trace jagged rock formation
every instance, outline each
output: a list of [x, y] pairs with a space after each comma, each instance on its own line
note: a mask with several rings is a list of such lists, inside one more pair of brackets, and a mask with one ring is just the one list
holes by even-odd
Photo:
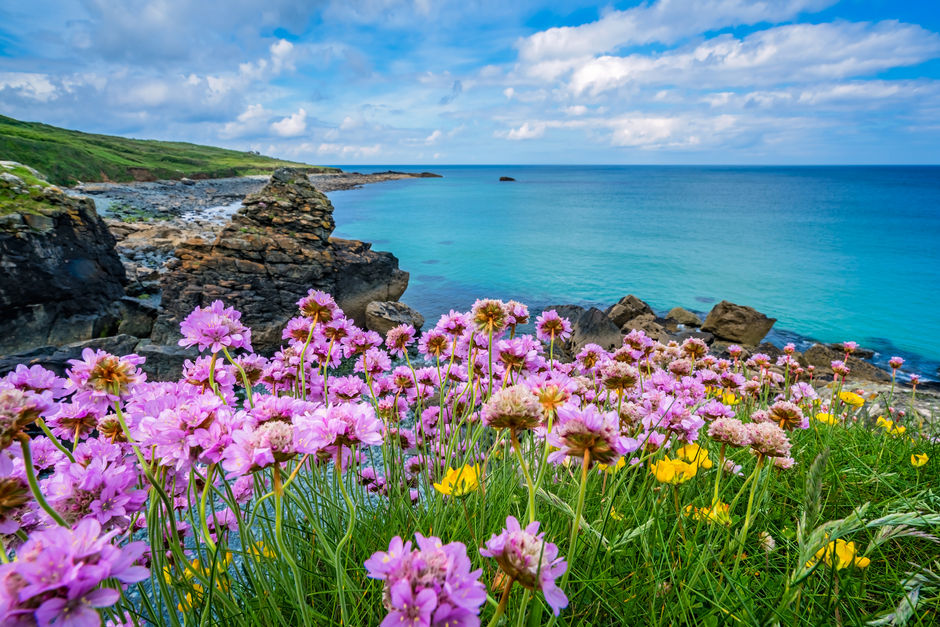
[[45, 345], [75, 342], [111, 333], [110, 328], [120, 322], [112, 304], [124, 296], [125, 273], [114, 247], [115, 240], [97, 213], [93, 200], [68, 196], [50, 184], [35, 170], [12, 162], [0, 162], [0, 291], [0, 354], [10, 354]]
[[373, 251], [367, 243], [329, 238], [334, 226], [332, 205], [325, 195], [315, 189], [303, 171], [280, 168], [262, 190], [245, 198], [243, 205], [212, 243], [196, 238], [183, 243], [176, 251], [178, 259], [171, 261], [161, 283], [163, 309], [154, 328], [152, 339], [157, 344], [174, 344], [179, 337], [179, 322], [195, 308], [220, 299], [242, 312], [242, 320], [251, 327], [255, 350], [270, 352], [282, 344], [281, 331], [287, 320], [297, 314], [296, 301], [313, 288], [331, 292], [349, 317], [364, 327], [366, 305], [372, 301], [397, 300], [407, 287], [408, 274], [398, 269], [398, 260], [390, 253]]

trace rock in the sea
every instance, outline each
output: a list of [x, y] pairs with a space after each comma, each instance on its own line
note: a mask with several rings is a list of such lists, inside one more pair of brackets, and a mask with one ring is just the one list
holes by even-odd
[[667, 313], [666, 318], [687, 327], [700, 327], [702, 323], [700, 318], [697, 315], [690, 311], [681, 307], [675, 307]]
[[576, 355], [586, 344], [592, 343], [597, 344], [606, 350], [612, 350], [622, 346], [622, 337], [620, 329], [610, 319], [605, 313], [596, 308], [592, 307], [572, 321], [572, 335], [568, 342], [567, 348], [572, 355]]
[[664, 343], [668, 341], [668, 334], [666, 329], [652, 313], [646, 313], [635, 317], [625, 323], [621, 328], [621, 333], [626, 334], [633, 330], [640, 330], [653, 340], [659, 341]]
[[499, 179], [500, 182], [513, 182], [517, 180], [512, 177], [506, 176], [500, 176]]
[[332, 293], [347, 316], [365, 326], [365, 307], [373, 300], [398, 300], [407, 285], [408, 274], [398, 269], [398, 260], [390, 253], [371, 251], [369, 244], [330, 239], [334, 226], [332, 205], [325, 195], [316, 190], [303, 171], [283, 168], [274, 172], [269, 183], [260, 191], [245, 198], [243, 204], [212, 244], [198, 238], [181, 244], [162, 279], [163, 310], [154, 327], [152, 338], [155, 343], [173, 345], [179, 337], [179, 322], [197, 306], [205, 306], [218, 299], [242, 312], [242, 321], [252, 328], [252, 343], [259, 352], [272, 352], [282, 344], [281, 333], [286, 322], [297, 314], [296, 302], [312, 288]]
[[755, 346], [759, 344], [776, 321], [750, 307], [738, 305], [723, 300], [712, 308], [701, 328], [702, 331], [709, 332], [719, 339], [735, 342], [748, 346]]
[[[832, 376], [831, 362], [837, 360], [844, 360], [845, 355], [840, 346], [837, 350], [831, 346], [817, 343], [804, 352], [801, 362], [816, 367], [816, 378]], [[871, 381], [891, 381], [889, 373], [855, 356], [850, 356], [846, 364], [850, 370], [849, 379], [859, 379]]]
[[0, 180], [0, 326], [0, 354], [10, 354], [49, 344], [71, 342], [88, 339], [104, 332], [108, 322], [101, 319], [104, 310], [114, 301], [124, 296], [125, 271], [115, 251], [115, 240], [95, 210], [94, 202], [88, 198], [68, 196], [44, 180], [32, 169], [5, 161], [0, 170], [8, 175]]
[[623, 328], [626, 323], [644, 314], [654, 315], [652, 308], [642, 300], [631, 294], [624, 297], [617, 303], [609, 308], [606, 312], [608, 316], [618, 328]]
[[680, 343], [690, 338], [695, 338], [700, 339], [710, 346], [714, 341], [714, 335], [708, 332], [685, 330], [670, 335], [670, 338], [675, 340]]
[[425, 321], [424, 317], [417, 311], [404, 303], [392, 301], [372, 301], [367, 306], [365, 312], [367, 329], [377, 332], [384, 338], [388, 331], [397, 326], [405, 324], [411, 325], [417, 330], [421, 329]]

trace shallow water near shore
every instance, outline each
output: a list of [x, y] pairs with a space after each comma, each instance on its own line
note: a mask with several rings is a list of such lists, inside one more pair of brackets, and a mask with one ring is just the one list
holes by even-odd
[[[402, 300], [418, 309], [432, 322], [449, 308], [466, 308], [478, 297], [516, 298], [534, 308], [563, 303], [607, 305], [632, 292], [662, 311], [677, 305], [705, 313], [721, 298], [748, 305], [778, 319], [773, 339], [781, 340], [791, 333], [824, 341], [855, 340], [887, 357], [898, 353], [925, 376], [936, 378], [940, 355], [940, 167], [673, 167], [627, 166], [421, 166], [444, 175], [442, 179], [407, 180], [330, 193], [338, 227], [335, 235], [373, 241], [376, 249], [393, 251], [412, 280]], [[356, 170], [420, 169], [385, 165]], [[516, 182], [498, 182], [499, 176], [512, 176]]]

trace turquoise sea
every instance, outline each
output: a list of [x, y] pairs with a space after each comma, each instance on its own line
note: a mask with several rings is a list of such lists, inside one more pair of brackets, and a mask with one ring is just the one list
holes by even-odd
[[[361, 172], [433, 170], [444, 178], [395, 181], [329, 194], [336, 208], [337, 236], [373, 241], [375, 249], [393, 251], [412, 280], [402, 300], [420, 310], [432, 324], [450, 308], [467, 309], [477, 297], [515, 298], [537, 309], [551, 304], [574, 303], [606, 306], [631, 292], [663, 312], [676, 305], [704, 313], [720, 299], [748, 305], [778, 319], [770, 340], [856, 341], [879, 352], [879, 361], [899, 353], [927, 378], [936, 378], [940, 357], [940, 167], [717, 167], [579, 166], [385, 166], [344, 168]], [[500, 176], [514, 177], [516, 182], [498, 182]]]

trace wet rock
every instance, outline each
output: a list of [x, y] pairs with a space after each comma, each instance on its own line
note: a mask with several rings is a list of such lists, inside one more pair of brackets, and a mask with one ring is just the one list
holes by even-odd
[[498, 178], [500, 182], [516, 182], [514, 181], [517, 180], [512, 177], [506, 176], [502, 176]]
[[418, 311], [401, 302], [387, 301], [372, 301], [365, 308], [366, 328], [380, 334], [384, 338], [388, 331], [397, 326], [405, 324], [413, 326], [416, 330], [420, 330], [424, 325], [425, 319]]
[[[874, 358], [875, 352], [872, 350], [859, 347], [852, 353], [853, 356], [865, 360]], [[842, 343], [832, 343], [827, 345], [828, 347], [840, 353], [844, 356], [845, 352]]]
[[267, 354], [282, 344], [281, 332], [288, 319], [297, 315], [296, 302], [312, 288], [332, 293], [347, 315], [361, 325], [365, 325], [365, 309], [370, 301], [397, 301], [407, 285], [408, 274], [398, 269], [398, 260], [390, 253], [372, 251], [368, 244], [329, 238], [334, 226], [331, 202], [312, 185], [304, 172], [286, 168], [275, 171], [269, 184], [258, 192], [247, 196], [232, 219], [212, 242], [198, 238], [181, 243], [161, 280], [163, 310], [155, 323], [152, 338], [156, 343], [173, 345], [179, 338], [178, 323], [197, 306], [206, 306], [218, 298], [242, 312], [242, 321], [252, 328], [252, 341], [256, 350]]
[[626, 296], [606, 311], [607, 315], [618, 328], [623, 328], [625, 324], [641, 315], [654, 315], [652, 308], [642, 300], [631, 294]]
[[752, 308], [731, 303], [723, 300], [710, 311], [700, 330], [715, 334], [716, 338], [739, 343], [748, 346], [757, 346], [777, 320], [768, 317]]
[[[845, 355], [840, 345], [838, 350], [831, 346], [817, 343], [807, 350], [803, 355], [801, 362], [816, 367], [816, 378], [832, 376], [831, 362], [837, 360], [844, 360]], [[846, 363], [850, 370], [849, 379], [857, 379], [869, 381], [890, 381], [890, 373], [852, 355]]]
[[690, 311], [681, 307], [675, 307], [668, 312], [666, 316], [667, 320], [671, 320], [678, 324], [688, 327], [700, 327], [702, 323], [700, 318], [697, 315]]

